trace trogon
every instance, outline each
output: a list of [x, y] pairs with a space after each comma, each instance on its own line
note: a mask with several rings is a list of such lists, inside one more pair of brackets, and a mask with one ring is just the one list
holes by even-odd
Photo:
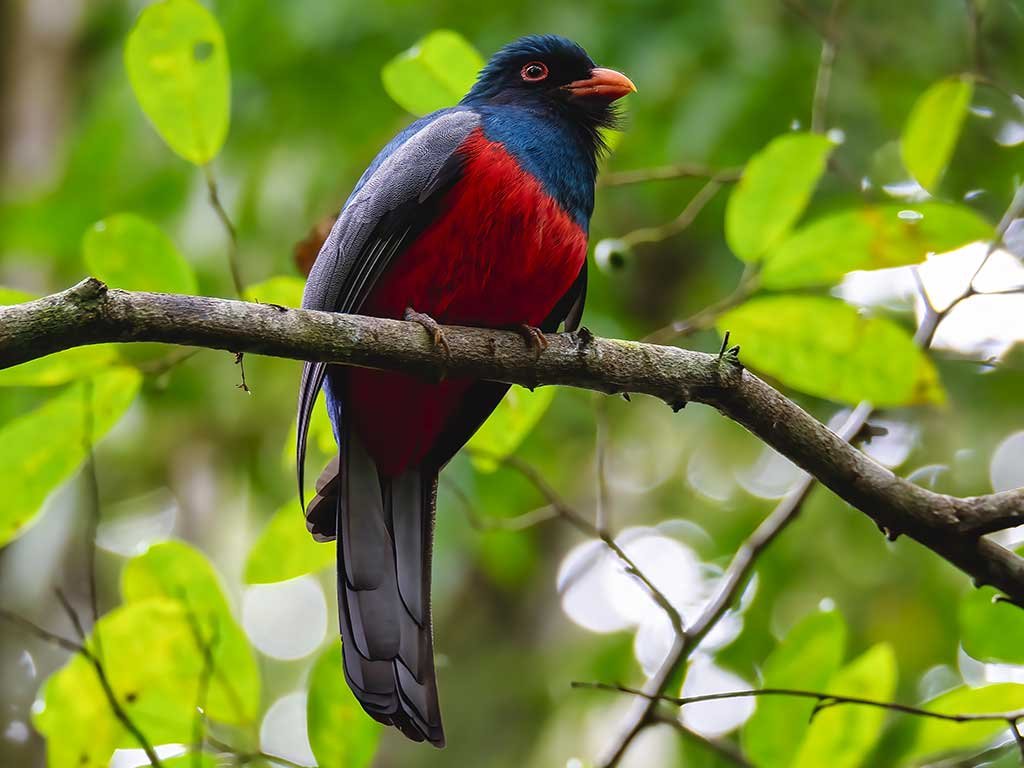
[[[636, 89], [622, 73], [597, 67], [582, 47], [561, 36], [522, 37], [493, 55], [462, 102], [415, 121], [388, 143], [359, 179], [317, 257], [304, 290], [303, 308], [417, 321], [429, 331], [435, 344], [446, 345], [439, 324], [518, 329], [534, 344], [543, 344], [542, 332], [578, 328], [586, 292], [586, 254], [598, 159], [603, 149], [600, 129], [616, 123], [613, 102]], [[299, 392], [297, 462], [301, 495], [306, 438], [315, 399], [323, 388], [339, 451], [317, 482], [317, 494], [306, 510], [307, 526], [317, 540], [337, 540], [337, 583], [345, 678], [368, 714], [415, 740], [444, 746], [434, 665], [430, 597], [432, 541], [438, 473], [486, 419], [507, 391], [507, 384], [454, 378], [430, 382], [395, 372], [306, 363]]]

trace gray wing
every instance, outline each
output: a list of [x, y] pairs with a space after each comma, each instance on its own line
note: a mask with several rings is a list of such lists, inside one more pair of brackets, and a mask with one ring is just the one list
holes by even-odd
[[[373, 286], [395, 257], [433, 221], [439, 201], [460, 175], [462, 163], [458, 148], [479, 123], [479, 116], [471, 110], [457, 109], [436, 113], [413, 124], [384, 149], [360, 180], [323, 245], [307, 280], [302, 303], [302, 308], [351, 313], [359, 310]], [[299, 389], [296, 458], [300, 499], [304, 505], [304, 461], [311, 414], [328, 368], [325, 363], [305, 363]]]

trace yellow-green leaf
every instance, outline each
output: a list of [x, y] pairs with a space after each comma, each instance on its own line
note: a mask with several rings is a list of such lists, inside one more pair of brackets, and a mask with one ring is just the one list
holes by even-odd
[[[810, 727], [793, 764], [793, 768], [857, 768], [877, 742], [882, 730], [886, 715], [883, 709], [853, 705], [842, 705], [828, 708], [818, 714]], [[895, 658], [891, 646], [880, 644], [873, 647], [835, 674], [825, 690], [831, 694], [852, 696], [881, 701], [890, 701], [895, 693], [897, 675]]]
[[242, 725], [255, 721], [259, 711], [260, 687], [259, 672], [252, 649], [242, 629], [236, 622], [223, 592], [220, 580], [208, 559], [199, 551], [181, 541], [168, 541], [153, 546], [144, 554], [129, 561], [122, 574], [122, 592], [126, 604], [164, 597], [179, 600], [191, 613], [201, 633], [201, 641], [213, 649], [214, 669], [208, 694], [207, 713], [213, 720]]
[[191, 266], [180, 254], [169, 237], [157, 226], [143, 217], [130, 213], [119, 213], [101, 220], [88, 229], [83, 238], [82, 248], [84, 261], [91, 274], [107, 283], [110, 287], [128, 290], [192, 294], [196, 293], [196, 279]]
[[959, 618], [961, 642], [966, 653], [974, 658], [986, 662], [1018, 664], [1024, 664], [1024, 612], [1017, 606], [1001, 601], [993, 601], [998, 594], [993, 588], [971, 589], [960, 602]]
[[793, 389], [834, 401], [852, 404], [867, 400], [881, 407], [944, 402], [944, 394], [934, 365], [904, 328], [885, 318], [863, 316], [853, 307], [837, 299], [825, 297], [787, 295], [755, 298], [724, 314], [718, 321], [720, 331], [730, 330], [734, 342], [742, 346], [741, 359], [750, 367], [775, 378]]
[[[95, 635], [99, 634], [105, 670], [115, 697], [151, 744], [190, 742], [204, 660], [193, 636], [184, 606], [178, 601], [158, 598], [119, 607], [101, 618], [88, 644], [96, 652]], [[82, 655], [77, 654], [49, 678], [41, 693], [43, 708], [34, 714], [34, 726], [46, 737], [49, 768], [106, 768], [116, 748], [136, 748], [140, 746], [114, 716], [94, 669]]]
[[382, 68], [381, 76], [385, 90], [392, 99], [412, 114], [419, 116], [456, 104], [469, 90], [484, 62], [478, 51], [462, 36], [452, 30], [437, 30], [427, 35], [410, 48], [392, 59]]
[[922, 262], [927, 254], [949, 251], [973, 241], [991, 237], [992, 225], [972, 210], [962, 205], [932, 202], [912, 205], [872, 205], [836, 212], [817, 219], [799, 229], [766, 256], [761, 275], [762, 286], [774, 290], [835, 284], [849, 271], [893, 267]]
[[[915, 762], [928, 756], [968, 751], [978, 752], [995, 736], [1008, 733], [1008, 725], [1002, 721], [983, 721], [960, 723], [915, 717], [916, 724], [912, 749], [904, 758]], [[975, 688], [960, 687], [939, 696], [922, 706], [926, 709], [947, 714], [1004, 712], [1024, 708], [1024, 684], [1004, 683]]]
[[555, 391], [554, 387], [545, 387], [532, 392], [514, 385], [493, 413], [467, 444], [467, 448], [472, 455], [472, 462], [479, 471], [492, 472], [496, 470], [501, 460], [513, 453], [546, 412], [554, 397]]
[[302, 297], [305, 283], [303, 279], [295, 276], [275, 276], [261, 282], [247, 286], [244, 292], [245, 300], [294, 308], [301, 307]]
[[904, 126], [901, 141], [901, 155], [905, 168], [918, 183], [928, 191], [934, 192], [938, 185], [952, 156], [973, 96], [973, 78], [966, 76], [957, 76], [942, 80], [928, 88], [916, 101]]
[[336, 556], [334, 542], [322, 543], [314, 541], [306, 526], [297, 497], [281, 507], [269, 520], [250, 552], [246, 563], [245, 581], [250, 584], [284, 581], [301, 575], [318, 571], [334, 563]]
[[311, 671], [307, 706], [307, 723], [310, 745], [319, 765], [325, 768], [365, 768], [370, 765], [376, 752], [382, 729], [359, 705], [343, 677], [341, 647], [337, 643], [320, 656]]
[[809, 133], [789, 133], [776, 138], [749, 161], [727, 204], [725, 222], [727, 242], [737, 257], [748, 262], [759, 261], [766, 252], [784, 239], [805, 209], [824, 170], [833, 145], [826, 137]]
[[[0, 488], [4, 489], [4, 502], [0, 507], [0, 547], [16, 537], [35, 521], [46, 496], [74, 474], [85, 458], [85, 430], [87, 422], [87, 404], [91, 407], [92, 439], [97, 442], [121, 417], [134, 399], [141, 381], [141, 375], [134, 369], [119, 367], [68, 387], [38, 408], [0, 426]], [[86, 398], [91, 387], [91, 401]]]
[[128, 37], [125, 52], [125, 64], [132, 87], [142, 109], [157, 131], [173, 151], [189, 161], [199, 165], [207, 163], [217, 155], [227, 135], [230, 107], [230, 74], [224, 35], [215, 17], [196, 0], [160, 0], [144, 9]]
[[[834, 611], [813, 613], [797, 624], [766, 660], [763, 670], [762, 688], [791, 688], [809, 690], [823, 690], [840, 667], [844, 654], [846, 627], [841, 615]], [[744, 753], [760, 768], [789, 768], [809, 725], [809, 719], [815, 703], [812, 699], [780, 697], [758, 698], [755, 712], [745, 725], [742, 734]]]
[[28, 302], [38, 298], [37, 296], [18, 290], [0, 286], [0, 306], [4, 306]]

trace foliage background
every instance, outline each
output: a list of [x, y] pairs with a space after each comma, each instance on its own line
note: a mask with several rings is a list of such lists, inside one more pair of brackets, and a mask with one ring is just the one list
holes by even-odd
[[[628, 127], [607, 167], [617, 171], [688, 160], [716, 168], [741, 166], [773, 137], [807, 125], [822, 41], [789, 3], [761, 0], [716, 2], [469, 3], [209, 1], [224, 31], [231, 69], [231, 125], [214, 168], [224, 203], [237, 225], [244, 283], [297, 274], [291, 250], [319, 218], [335, 211], [378, 148], [411, 118], [384, 90], [379, 72], [390, 59], [436, 28], [456, 29], [485, 54], [524, 32], [556, 31], [581, 41], [599, 63], [627, 72], [640, 89], [628, 102]], [[310, 666], [336, 639], [332, 573], [277, 588], [246, 586], [259, 569], [246, 560], [269, 518], [294, 498], [289, 442], [298, 364], [247, 357], [248, 397], [236, 388], [239, 372], [228, 354], [201, 352], [166, 371], [143, 375], [140, 394], [95, 451], [103, 521], [96, 564], [103, 611], [119, 605], [121, 572], [146, 543], [172, 537], [191, 542], [213, 562], [245, 630], [294, 660], [256, 653], [261, 681], [256, 720], [233, 735], [255, 749], [260, 718], [283, 696], [306, 690]], [[570, 620], [555, 587], [560, 564], [581, 536], [555, 522], [512, 533], [475, 528], [464, 504], [487, 520], [514, 517], [544, 504], [536, 489], [513, 471], [486, 472], [462, 456], [448, 470], [440, 498], [434, 596], [443, 706], [450, 746], [442, 753], [415, 746], [389, 732], [381, 738], [374, 765], [574, 765], [602, 748], [626, 703], [611, 695], [569, 690], [570, 680], [638, 681], [633, 627], [597, 634]], [[207, 203], [203, 173], [171, 152], [141, 114], [124, 69], [124, 41], [144, 2], [22, 2], [3, 8], [3, 196], [0, 202], [0, 285], [37, 295], [63, 288], [84, 276], [83, 236], [95, 222], [122, 211], [137, 213], [160, 225], [193, 268], [201, 294], [232, 296], [223, 230]], [[824, 607], [840, 614], [846, 623], [845, 660], [886, 643], [899, 670], [888, 697], [917, 703], [964, 682], [1024, 681], [1021, 667], [987, 666], [963, 652], [960, 614], [969, 586], [961, 575], [909, 541], [887, 542], [869, 521], [818, 488], [791, 530], [763, 557], [732, 639], [714, 653], [717, 689], [757, 683], [767, 655], [798, 621]], [[736, 426], [697, 406], [671, 417], [662, 404], [561, 391], [516, 452], [588, 515], [596, 500], [595, 423], [606, 420], [608, 508], [616, 527], [662, 525], [658, 539], [682, 545], [649, 564], [691, 604], [773, 502], [748, 492], [751, 486], [782, 483], [788, 470], [776, 461], [751, 482], [762, 447]], [[965, 4], [959, 0], [860, 1], [848, 3], [829, 101], [828, 126], [845, 134], [836, 156], [854, 180], [869, 176], [875, 185], [903, 178], [893, 147], [919, 94], [937, 80], [973, 68]], [[949, 404], [885, 411], [899, 472], [960, 496], [992, 490], [994, 453], [1001, 445], [1018, 485], [1024, 483], [1024, 374], [1012, 359], [991, 371], [945, 353], [934, 356]], [[621, 268], [593, 269], [585, 323], [599, 335], [636, 339], [729, 294], [744, 268], [726, 246], [723, 191], [681, 235], [636, 247]], [[88, 601], [85, 550], [88, 492], [79, 476], [50, 495], [36, 524], [0, 552], [2, 605], [70, 635], [52, 591], [60, 585], [83, 610]], [[1019, 181], [1024, 144], [992, 141], [1013, 108], [998, 92], [977, 88], [974, 104], [994, 114], [969, 113], [939, 197], [964, 201], [994, 225]], [[63, 653], [3, 626], [0, 646], [0, 763], [43, 766], [45, 745], [29, 716], [41, 681], [66, 662]], [[673, 219], [704, 182], [698, 178], [600, 189], [591, 242]], [[1017, 0], [981, 0], [984, 65], [1001, 83], [1024, 84], [1024, 10]], [[660, 728], [643, 737], [630, 757], [633, 765], [716, 765], [714, 755]], [[914, 739], [906, 722], [884, 717], [848, 764], [893, 765], [908, 757]], [[49, 387], [6, 386], [0, 389], [0, 430], [61, 392]], [[828, 173], [811, 201], [808, 218], [862, 202], [857, 186], [841, 173]], [[266, 727], [264, 749], [301, 749], [302, 719]], [[837, 404], [799, 394], [800, 402], [825, 421], [837, 413]], [[124, 358], [148, 371], [164, 350], [122, 350]], [[51, 432], [74, 454], [81, 429], [58, 421]], [[717, 349], [719, 335], [707, 330], [686, 341], [696, 349]], [[680, 550], [703, 563], [688, 582]], [[740, 717], [734, 709], [709, 710], [710, 721]], [[891, 315], [907, 328], [913, 321], [905, 303]], [[832, 3], [807, 2], [814, 17], [826, 17]], [[781, 727], [799, 729], [806, 715], [796, 711]], [[981, 635], [994, 625], [981, 604]], [[3, 494], [17, 499], [16, 475]], [[295, 508], [285, 526], [302, 527]]]

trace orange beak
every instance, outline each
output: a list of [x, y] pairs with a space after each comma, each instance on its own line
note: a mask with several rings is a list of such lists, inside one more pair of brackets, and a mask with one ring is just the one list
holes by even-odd
[[636, 87], [625, 75], [612, 69], [600, 68], [595, 68], [590, 71], [591, 78], [571, 82], [564, 86], [573, 96], [588, 97], [594, 97], [614, 101], [636, 91]]

